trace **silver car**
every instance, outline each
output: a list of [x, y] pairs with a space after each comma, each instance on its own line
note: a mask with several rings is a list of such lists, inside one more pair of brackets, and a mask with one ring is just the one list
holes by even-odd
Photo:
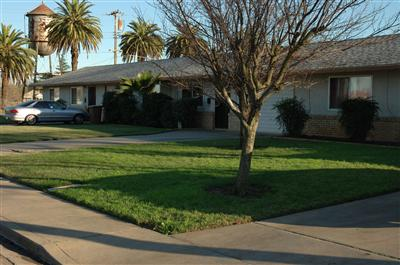
[[12, 107], [5, 107], [5, 117], [10, 120], [19, 123], [25, 123], [29, 125], [33, 125], [39, 122], [73, 122], [77, 124], [81, 124], [88, 118], [88, 114], [84, 110], [67, 107], [59, 102], [53, 101], [37, 101], [34, 100], [30, 101], [24, 102]]

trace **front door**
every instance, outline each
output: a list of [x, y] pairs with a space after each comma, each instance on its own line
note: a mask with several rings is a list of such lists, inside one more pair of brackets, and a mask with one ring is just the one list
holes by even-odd
[[89, 87], [88, 90], [88, 105], [91, 106], [96, 105], [96, 87]]
[[229, 122], [229, 118], [228, 116], [229, 112], [229, 108], [223, 103], [218, 100], [216, 100], [215, 103], [215, 128], [224, 129], [228, 129]]

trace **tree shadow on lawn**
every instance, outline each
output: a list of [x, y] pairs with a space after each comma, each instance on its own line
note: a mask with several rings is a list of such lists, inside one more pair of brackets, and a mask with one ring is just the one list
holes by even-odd
[[[258, 137], [255, 145], [255, 149], [253, 155], [254, 158], [263, 157], [285, 158], [306, 159], [316, 159], [337, 161], [369, 163], [400, 167], [400, 148], [393, 148], [389, 147], [357, 144], [352, 143], [326, 142], [315, 142], [296, 140], [275, 139], [268, 137]], [[234, 151], [237, 150], [237, 156], [240, 151], [239, 144], [239, 140], [209, 140], [211, 141], [185, 142], [177, 143], [182, 146], [209, 147]], [[269, 148], [276, 148], [275, 152], [271, 152]]]
[[50, 137], [47, 135], [39, 135], [40, 132], [28, 132], [21, 130], [21, 133], [1, 133], [0, 136], [0, 143], [3, 144], [19, 142], [28, 142], [32, 140], [30, 139], [34, 139], [34, 141], [46, 141], [58, 139], [58, 137]]
[[38, 126], [52, 128], [85, 130], [94, 131], [92, 132], [110, 133], [114, 134], [119, 135], [118, 133], [121, 129], [124, 133], [126, 131], [133, 130], [137, 131], [138, 130], [142, 130], [145, 132], [150, 130], [159, 131], [161, 132], [167, 130], [163, 128], [148, 127], [135, 125], [121, 124], [115, 124], [111, 123], [101, 124], [92, 123], [76, 124], [54, 124], [51, 123], [47, 124], [42, 124]]
[[[391, 170], [365, 169], [315, 169], [313, 170], [270, 171], [257, 171], [253, 173], [252, 182], [261, 185], [268, 185], [271, 190], [259, 198], [243, 198], [232, 196], [212, 194], [206, 191], [207, 187], [215, 185], [225, 185], [231, 183], [232, 179], [227, 171], [164, 171], [150, 173], [109, 177], [87, 181], [88, 187], [77, 188], [85, 194], [92, 197], [89, 201], [96, 202], [96, 196], [104, 196], [104, 192], [118, 192], [122, 205], [130, 200], [143, 202], [165, 210], [174, 209], [193, 212], [199, 212], [203, 214], [218, 214], [242, 216], [250, 216], [252, 220], [259, 220], [332, 205], [400, 190], [399, 171]], [[388, 215], [389, 219], [379, 223], [361, 223], [360, 227], [395, 227], [393, 216]], [[345, 222], [338, 222], [338, 227], [347, 227]], [[67, 198], [75, 200], [79, 198], [69, 196], [67, 191]], [[94, 202], [90, 207], [99, 208]], [[323, 223], [312, 223], [311, 225], [323, 225]], [[129, 218], [129, 212], [122, 214]], [[352, 218], [352, 213], [350, 212], [347, 218]], [[336, 226], [332, 222], [328, 226]], [[150, 227], [155, 224], [145, 224]], [[350, 222], [349, 227], [354, 227]]]
[[[279, 140], [271, 139], [263, 139], [257, 145], [253, 154], [254, 159], [276, 158], [297, 159], [308, 159], [369, 163], [400, 167], [400, 149], [394, 148], [376, 147], [336, 143], [315, 143]], [[130, 146], [122, 147], [98, 147], [97, 149], [103, 152], [108, 152], [112, 154], [122, 154], [148, 156], [158, 156], [176, 158], [184, 157], [205, 158], [215, 158], [219, 159], [228, 158], [239, 159], [240, 151], [236, 145], [236, 141], [228, 140], [221, 140], [219, 141], [181, 142], [172, 144], [178, 148], [174, 150], [170, 148], [166, 151], [161, 148], [156, 149], [152, 147], [154, 145], [149, 143], [148, 148], [130, 148]], [[184, 151], [181, 147], [188, 147]], [[168, 143], [161, 144], [168, 146]], [[214, 148], [211, 152], [209, 148]], [[189, 149], [194, 146], [196, 148]], [[271, 148], [275, 148], [271, 152]]]

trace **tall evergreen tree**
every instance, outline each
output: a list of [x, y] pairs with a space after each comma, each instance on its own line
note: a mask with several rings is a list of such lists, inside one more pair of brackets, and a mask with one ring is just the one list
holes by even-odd
[[65, 54], [58, 54], [58, 66], [56, 68], [57, 71], [62, 75], [70, 69], [70, 67], [67, 62], [65, 56]]

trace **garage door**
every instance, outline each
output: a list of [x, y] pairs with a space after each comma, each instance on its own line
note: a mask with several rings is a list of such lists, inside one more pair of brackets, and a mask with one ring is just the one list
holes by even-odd
[[264, 104], [261, 111], [260, 123], [259, 124], [258, 133], [264, 133], [279, 134], [283, 133], [279, 126], [276, 122], [275, 119], [277, 115], [277, 111], [273, 109], [274, 104], [280, 100], [286, 98], [293, 97], [293, 89], [289, 88], [287, 88], [275, 94], [268, 98], [266, 102]]

